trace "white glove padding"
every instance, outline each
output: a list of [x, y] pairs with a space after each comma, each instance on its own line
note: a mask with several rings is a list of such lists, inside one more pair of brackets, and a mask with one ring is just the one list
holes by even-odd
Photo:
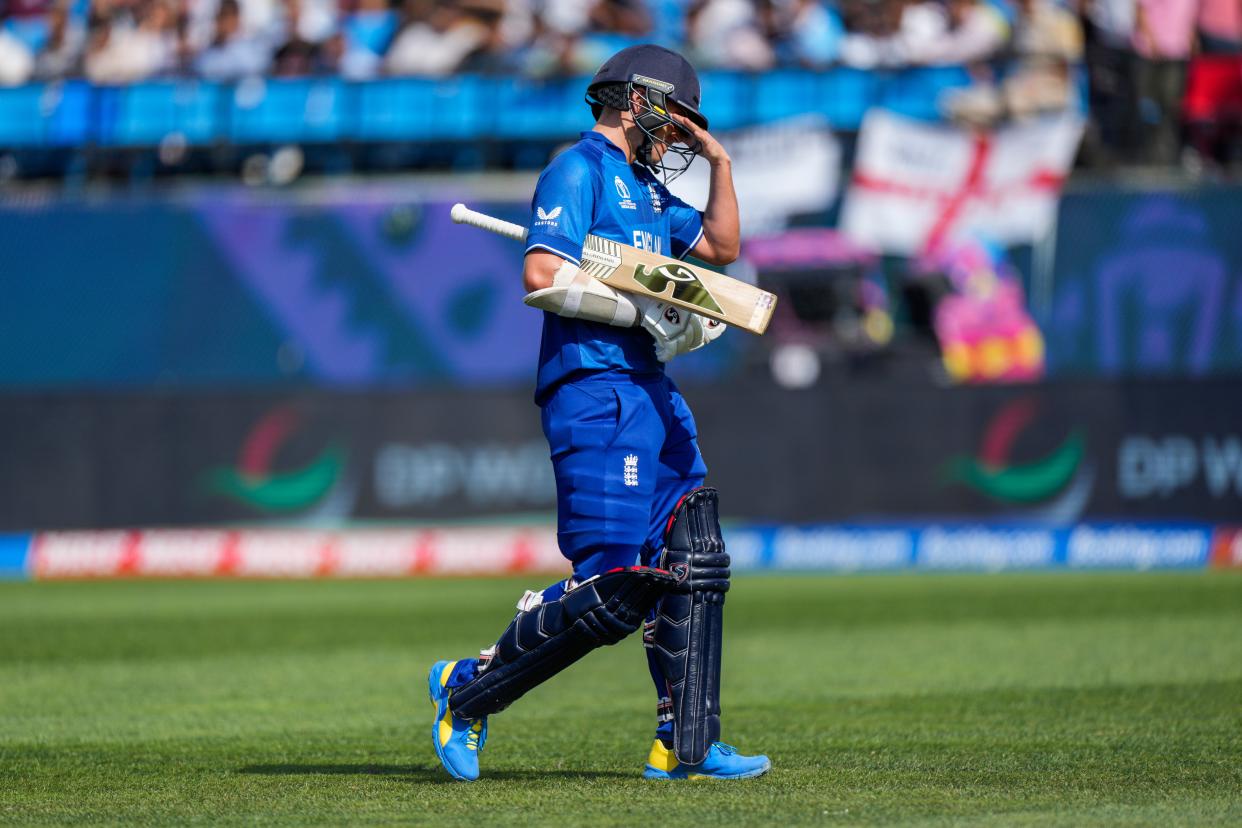
[[653, 336], [657, 359], [664, 364], [679, 355], [704, 346], [720, 336], [727, 326], [717, 320], [709, 319], [669, 304], [637, 296], [636, 301], [642, 311], [641, 325]]
[[596, 279], [580, 271], [577, 266], [565, 260], [555, 273], [552, 287], [534, 291], [526, 295], [523, 300], [526, 305], [551, 312], [566, 318], [577, 318], [622, 327], [634, 327], [639, 321], [640, 311], [629, 295], [617, 291]]

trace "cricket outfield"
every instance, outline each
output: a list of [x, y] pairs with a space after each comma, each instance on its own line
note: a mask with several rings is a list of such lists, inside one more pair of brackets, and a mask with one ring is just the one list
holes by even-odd
[[0, 823], [301, 824], [345, 823], [642, 825], [853, 824], [1056, 825], [1221, 825], [1242, 823], [1242, 573], [894, 575], [845, 577], [740, 576], [726, 605], [724, 738], [745, 751], [769, 753], [775, 770], [758, 781], [656, 784], [639, 778], [653, 727], [654, 697], [637, 637], [593, 655], [493, 719], [479, 783], [454, 783], [440, 770], [431, 747], [425, 671], [434, 658], [467, 655], [496, 637], [529, 579], [368, 581], [0, 583]]

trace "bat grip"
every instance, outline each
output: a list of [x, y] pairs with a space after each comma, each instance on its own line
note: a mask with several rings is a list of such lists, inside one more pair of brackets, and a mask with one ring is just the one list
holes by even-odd
[[482, 229], [516, 240], [521, 241], [526, 238], [527, 230], [519, 225], [496, 218], [470, 209], [461, 203], [456, 203], [451, 210], [451, 218], [455, 223], [464, 224]]

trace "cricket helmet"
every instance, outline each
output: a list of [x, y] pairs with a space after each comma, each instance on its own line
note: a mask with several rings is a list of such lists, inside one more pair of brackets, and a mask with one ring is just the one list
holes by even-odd
[[[709, 121], [700, 111], [700, 83], [696, 72], [689, 62], [678, 53], [654, 44], [643, 44], [625, 48], [610, 57], [595, 74], [587, 88], [586, 100], [597, 120], [605, 107], [625, 111], [632, 109], [635, 92], [640, 102], [633, 118], [646, 137], [637, 157], [647, 166], [663, 174], [666, 184], [686, 169], [700, 150], [698, 144], [668, 116], [668, 102], [676, 103], [688, 118], [706, 130]], [[656, 141], [667, 145], [665, 155], [681, 159], [681, 164], [670, 164], [655, 160], [651, 153]]]

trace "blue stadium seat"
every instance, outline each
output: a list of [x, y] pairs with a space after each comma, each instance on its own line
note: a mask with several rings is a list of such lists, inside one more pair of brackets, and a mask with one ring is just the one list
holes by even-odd
[[843, 67], [824, 73], [821, 77], [816, 112], [823, 115], [833, 128], [841, 130], [858, 130], [867, 109], [875, 102], [882, 77], [871, 71]]
[[750, 76], [739, 72], [706, 72], [702, 77], [702, 100], [704, 112], [708, 117], [712, 130], [727, 130], [745, 126], [753, 120], [750, 111], [751, 89]]
[[[532, 79], [495, 76], [461, 76], [442, 79], [391, 78], [353, 84], [338, 78], [246, 80], [233, 85], [200, 81], [155, 81], [127, 87], [93, 87], [82, 81], [33, 85], [0, 91], [0, 147], [68, 146], [95, 143], [106, 146], [156, 146], [168, 133], [181, 132], [192, 146], [228, 139], [236, 143], [424, 142], [506, 139], [538, 141], [569, 139], [592, 125], [589, 110], [582, 101], [587, 78]], [[871, 71], [840, 67], [821, 72], [782, 70], [760, 74], [720, 71], [703, 74], [704, 104], [714, 130], [728, 130], [811, 113], [821, 114], [837, 130], [857, 130], [867, 109], [879, 106], [923, 120], [940, 120], [939, 100], [945, 91], [971, 84], [970, 76], [960, 66]]]
[[508, 117], [497, 118], [493, 128], [499, 137], [521, 139], [554, 139], [558, 137], [574, 137], [578, 132], [592, 128], [593, 120], [589, 108], [583, 97], [589, 78], [558, 79], [545, 81], [507, 78], [498, 82], [495, 92], [498, 101], [505, 101], [505, 107], [496, 107], [496, 115], [508, 113]]
[[753, 99], [753, 116], [755, 121], [765, 123], [780, 120], [805, 113], [809, 110], [815, 111], [820, 106], [821, 98], [822, 75], [818, 73], [780, 70], [752, 76], [755, 87]]
[[237, 143], [256, 143], [293, 142], [324, 143], [352, 137], [346, 126], [348, 84], [336, 78], [326, 79], [272, 79], [243, 81], [233, 89], [230, 111], [230, 138]]
[[401, 140], [424, 141], [476, 138], [489, 135], [497, 105], [495, 99], [484, 95], [481, 88], [489, 81], [473, 77], [460, 77], [439, 81], [420, 79], [390, 79], [358, 84], [357, 120], [353, 131], [358, 140]]
[[224, 93], [219, 84], [203, 81], [169, 81], [139, 84], [119, 90], [116, 115], [109, 134], [101, 137], [101, 143], [124, 146], [156, 145], [170, 133], [181, 133], [191, 145], [207, 144], [222, 136], [219, 115]]
[[44, 85], [29, 85], [21, 87], [0, 90], [0, 147], [15, 147], [41, 146], [47, 143], [47, 126], [43, 109], [43, 102], [46, 91]]
[[886, 77], [876, 96], [876, 104], [909, 117], [931, 121], [941, 120], [942, 116], [938, 101], [946, 90], [970, 86], [972, 81], [967, 71], [961, 67], [927, 67], [893, 72]]
[[72, 82], [36, 84], [10, 89], [0, 89], [0, 146], [12, 148], [73, 146], [85, 143], [94, 137], [90, 130], [95, 120], [97, 90], [86, 82]]

